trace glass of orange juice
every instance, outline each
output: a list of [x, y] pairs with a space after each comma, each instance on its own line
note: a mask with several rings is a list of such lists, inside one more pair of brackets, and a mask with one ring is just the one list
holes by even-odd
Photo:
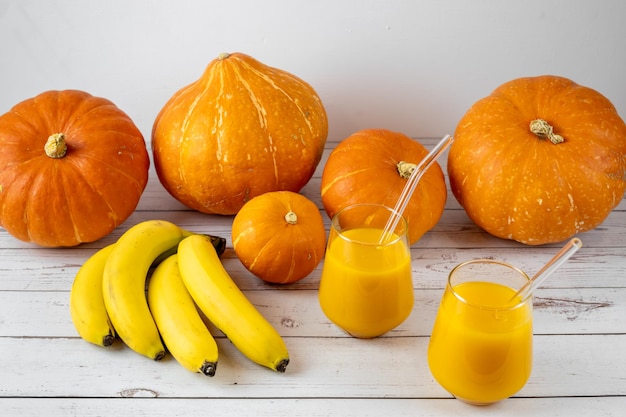
[[376, 204], [356, 204], [340, 210], [332, 219], [319, 289], [319, 302], [324, 313], [335, 324], [349, 334], [358, 338], [371, 338], [379, 336], [396, 327], [406, 319], [412, 311], [414, 299], [411, 266], [410, 246], [408, 242], [408, 228], [406, 220], [402, 217], [394, 230], [382, 237], [386, 223], [392, 215], [397, 215], [391, 208]]
[[532, 362], [532, 299], [522, 300], [513, 296], [530, 279], [523, 271], [511, 265], [494, 260], [480, 259], [461, 263], [451, 271], [437, 314], [428, 348], [428, 363], [432, 374], [439, 384], [458, 399], [475, 404], [488, 404], [510, 397], [523, 387], [531, 374]]

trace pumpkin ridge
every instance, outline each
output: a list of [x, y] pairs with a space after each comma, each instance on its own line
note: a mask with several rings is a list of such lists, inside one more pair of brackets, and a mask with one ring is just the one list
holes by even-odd
[[[310, 237], [299, 228], [294, 228], [292, 234], [296, 234], [299, 236], [298, 241], [302, 241], [307, 242], [307, 248], [299, 248], [300, 251], [307, 253], [309, 257], [314, 257], [313, 262], [317, 265], [319, 261], [317, 255], [312, 244], [307, 237]], [[296, 245], [294, 245], [293, 258], [296, 259]], [[292, 239], [296, 239], [293, 236]]]
[[242, 75], [241, 66], [244, 66], [260, 78], [264, 79], [254, 68], [246, 63], [242, 60], [237, 60], [240, 66], [235, 65], [232, 65], [232, 69], [236, 75], [239, 82], [246, 90], [249, 98], [257, 112], [260, 128], [267, 133], [268, 144], [267, 149], [272, 161], [274, 180], [275, 184], [278, 184], [279, 180], [279, 170], [273, 137], [269, 133], [269, 126], [267, 118], [267, 111], [256, 95], [251, 86]]
[[[22, 165], [30, 163], [38, 164], [32, 159], [25, 161], [21, 162], [19, 167], [15, 165], [11, 167], [11, 171], [20, 171], [16, 174], [8, 175], [9, 179], [6, 183], [2, 181], [5, 174], [8, 170], [3, 171], [0, 175], [0, 204], [0, 225], [6, 229], [11, 229], [10, 224], [18, 217], [13, 215], [13, 212], [17, 211], [23, 216], [23, 221], [19, 222], [23, 226], [22, 230], [27, 234], [28, 223], [26, 206], [30, 197], [24, 200], [19, 210], [11, 211], [11, 200], [7, 201], [13, 194], [14, 187], [21, 187], [18, 194], [25, 191], [30, 191], [30, 188], [26, 190], [23, 184], [32, 187], [33, 182], [39, 175], [39, 171], [36, 170], [32, 171], [20, 169]], [[17, 179], [17, 181], [12, 180], [12, 177]], [[27, 175], [29, 177], [24, 179]], [[8, 212], [4, 210], [9, 209]]]
[[[202, 89], [196, 96], [188, 107], [180, 126], [180, 130], [179, 143], [182, 143], [186, 135], [189, 124], [194, 115], [195, 110], [198, 108], [198, 104], [201, 100], [207, 93], [210, 88], [210, 85], [213, 79], [213, 74], [211, 71], [209, 79], [204, 85]], [[196, 82], [188, 87], [188, 90], [196, 91], [194, 87], [198, 86]]]
[[[85, 154], [80, 157], [83, 159], [89, 159], [95, 161], [99, 164], [107, 167], [111, 171], [121, 174], [133, 183], [137, 185], [137, 189], [140, 193], [144, 190], [147, 184], [147, 175], [145, 183], [125, 170], [121, 169], [115, 165], [111, 165], [110, 163], [103, 159], [98, 158], [90, 154]], [[83, 177], [81, 169], [76, 164], [72, 163], [72, 164], [78, 171], [81, 175]]]
[[[0, 168], [5, 169], [5, 170], [9, 169], [13, 170], [22, 169], [23, 165], [26, 164], [31, 163], [34, 161], [40, 160], [42, 157], [42, 153], [37, 153], [39, 154], [34, 154], [28, 158], [21, 159], [18, 161], [11, 161], [10, 165], [6, 165]], [[48, 158], [44, 152], [43, 157]], [[7, 144], [5, 141], [4, 143], [5, 147]], [[19, 145], [19, 143], [14, 143], [15, 145]]]
[[[59, 129], [66, 137], [70, 138], [74, 133], [73, 133], [77, 128], [81, 130], [81, 123], [89, 123], [93, 116], [90, 114], [104, 108], [112, 110], [112, 113], [107, 114], [108, 117], [104, 118], [102, 114], [98, 116], [100, 119], [113, 119], [117, 118], [121, 115], [128, 116], [112, 102], [104, 98], [92, 96], [83, 95], [80, 100], [79, 104], [74, 107], [72, 112], [66, 115], [65, 120], [60, 121], [59, 124], [63, 125], [63, 128]], [[54, 126], [49, 126], [53, 123], [47, 123], [49, 124], [48, 128], [54, 130]], [[63, 95], [61, 91], [58, 96]], [[58, 132], [50, 132], [54, 133]]]
[[253, 228], [252, 226], [248, 226], [245, 230], [240, 231], [236, 237], [232, 240], [233, 247], [239, 246], [238, 245], [240, 240], [241, 240], [246, 237], [249, 233], [253, 232]]
[[[90, 139], [85, 140], [84, 137], [90, 137], [91, 131], [96, 132], [98, 136], [105, 136], [114, 135], [120, 138], [129, 138], [131, 143], [136, 141], [145, 147], [145, 142], [141, 133], [135, 126], [134, 130], [137, 132], [131, 133], [121, 128], [130, 126], [132, 122], [128, 115], [120, 109], [112, 102], [106, 99], [93, 96], [88, 97], [86, 96], [71, 114], [67, 118], [64, 124], [65, 126], [60, 133], [64, 134], [69, 154], [73, 146], [74, 138], [80, 138], [78, 141], [83, 144], [88, 144]], [[97, 128], [87, 127], [83, 127], [81, 123], [90, 123], [88, 122], [97, 116], [90, 115], [97, 111], [101, 111], [104, 109], [108, 111], [104, 114], [97, 115], [101, 122], [106, 128], [104, 129], [99, 126]], [[81, 157], [91, 157], [91, 153], [82, 150], [86, 153], [81, 152]], [[125, 116], [124, 125], [119, 124], [119, 116]], [[115, 122], [115, 128], [108, 126], [109, 121]], [[101, 163], [113, 167], [101, 159], [95, 158]], [[130, 153], [134, 155], [137, 151], [141, 153], [141, 149], [136, 150]], [[77, 129], [82, 133], [75, 133]], [[141, 137], [141, 142], [137, 139]], [[129, 176], [123, 172], [127, 177]]]
[[31, 208], [34, 204], [33, 201], [35, 201], [37, 197], [37, 193], [36, 191], [41, 185], [44, 181], [45, 173], [41, 170], [35, 175], [31, 175], [31, 187], [28, 191], [26, 200], [23, 207], [23, 219], [24, 229], [26, 233], [28, 241], [34, 241], [38, 238], [32, 234], [29, 225], [30, 214]]
[[337, 175], [334, 176], [331, 181], [326, 184], [321, 190], [321, 194], [324, 194], [337, 183], [340, 183], [354, 176], [364, 172], [368, 172], [369, 168], [363, 168], [363, 169], [351, 171], [345, 174]]
[[[73, 220], [71, 211], [68, 208], [67, 189], [64, 179], [66, 175], [58, 175], [58, 164], [48, 164], [45, 170], [40, 170], [37, 175], [33, 176], [32, 188], [29, 191], [26, 203], [24, 209], [24, 220], [25, 224], [30, 224], [29, 220], [31, 217], [31, 208], [37, 205], [33, 203], [35, 202], [40, 194], [39, 190], [41, 186], [45, 189], [50, 178], [55, 179], [61, 178], [61, 181], [56, 181], [56, 184], [62, 189], [56, 190], [55, 195], [61, 197], [63, 201], [60, 201], [61, 209], [69, 218], [73, 232], [74, 239], [80, 242], [80, 235], [77, 230], [75, 222]], [[40, 236], [32, 234], [31, 227], [25, 226], [29, 241], [39, 241]], [[61, 244], [67, 239], [63, 236], [60, 240]], [[33, 209], [35, 216], [38, 212], [37, 209]], [[55, 235], [59, 236], [59, 232], [53, 231]], [[67, 237], [67, 232], [62, 235]]]
[[[306, 114], [295, 99], [282, 88], [270, 77], [260, 71], [250, 64], [244, 61], [240, 61], [241, 65], [246, 67], [259, 78], [265, 81], [292, 103], [298, 110], [312, 135], [314, 134], [314, 129], [309, 119]], [[311, 89], [310, 85], [295, 76], [294, 75], [290, 81], [297, 82], [299, 87], [307, 90]], [[280, 73], [284, 72], [272, 67], [273, 72]], [[300, 135], [300, 141], [304, 144], [304, 139]]]
[[[72, 173], [64, 171], [63, 175], [55, 175], [55, 178], [61, 178], [58, 182], [62, 185], [62, 190], [56, 193], [64, 195], [64, 204], [66, 208], [67, 215], [74, 230], [74, 237], [77, 242], [85, 242], [90, 236], [83, 236], [78, 229], [78, 222], [74, 220], [76, 215], [84, 214], [83, 210], [73, 210], [71, 201], [68, 197], [77, 186], [77, 182], [81, 181], [80, 188], [85, 187], [92, 191], [92, 196], [97, 196], [100, 202], [92, 202], [92, 206], [102, 207], [103, 206], [107, 208], [108, 215], [108, 219], [117, 225], [121, 216], [108, 201], [98, 188], [94, 187], [88, 177], [84, 176], [84, 170], [78, 166], [73, 164], [69, 164], [63, 170], [69, 171], [70, 167], [76, 172]], [[121, 173], [127, 176], [126, 172]]]
[[[267, 117], [267, 112], [264, 106], [261, 104], [249, 83], [246, 82], [244, 77], [242, 77], [238, 67], [234, 67], [240, 81], [244, 86], [248, 92], [251, 99], [259, 115], [259, 119], [261, 126], [261, 128], [267, 132], [269, 131], [269, 125]], [[279, 183], [279, 169], [275, 144], [272, 135], [268, 133], [267, 135], [268, 141], [268, 150], [272, 160], [275, 185]], [[265, 81], [277, 90], [282, 92], [285, 96], [291, 100], [291, 98], [268, 77], [261, 73], [255, 68], [249, 64], [243, 61], [239, 61], [242, 66], [244, 66], [259, 78]]]
[[[259, 101], [257, 96], [254, 92], [250, 85], [242, 75], [241, 69], [237, 66], [233, 65], [232, 69], [236, 75], [239, 82], [246, 90], [251, 101], [257, 111], [257, 115], [259, 116], [259, 122], [262, 129], [266, 130], [268, 129], [267, 116], [267, 112], [264, 106]], [[270, 146], [270, 150], [272, 149]]]
[[21, 113], [17, 107], [15, 107], [9, 111], [11, 114], [17, 116], [20, 120], [21, 121], [25, 123], [32, 132], [36, 132], [40, 130], [40, 128], [39, 124], [35, 123], [32, 118], [33, 117], [28, 117]]
[[[288, 225], [289, 237], [283, 239], [290, 242], [307, 242], [306, 248], [296, 244], [290, 245], [291, 253], [289, 259], [291, 259], [288, 272], [286, 276], [281, 277], [283, 282], [290, 282], [297, 270], [297, 264], [296, 262], [299, 258], [298, 254], [305, 252], [310, 256], [315, 256], [315, 265], [317, 265], [317, 258], [313, 250], [312, 245], [307, 236], [300, 227], [293, 227], [296, 225]], [[293, 210], [294, 214], [297, 210]]]
[[[196, 93], [194, 99], [187, 108], [180, 124], [180, 134], [178, 137], [177, 144], [175, 148], [180, 150], [178, 153], [178, 175], [182, 183], [187, 182], [187, 169], [188, 164], [184, 163], [185, 159], [184, 143], [191, 120], [194, 118], [196, 109], [201, 108], [200, 103], [208, 93], [215, 78], [213, 71], [208, 71], [208, 79], [202, 84], [202, 88], [200, 92]], [[175, 94], [177, 98], [170, 103], [169, 108], [175, 107], [182, 98], [196, 91], [199, 83], [203, 78], [185, 87]], [[222, 149], [219, 135], [215, 141], [217, 149]], [[220, 90], [223, 91], [223, 79]], [[173, 135], [168, 132], [170, 139]], [[193, 166], [193, 170], [198, 168]], [[220, 128], [215, 130], [219, 132]], [[161, 113], [166, 109], [164, 108]]]
[[294, 246], [291, 246], [291, 257], [290, 255], [291, 260], [288, 271], [287, 276], [281, 277], [282, 281], [286, 281], [286, 282], [290, 281], [296, 270], [297, 266], [296, 264], [297, 254], [301, 249], [296, 247], [296, 245], [292, 245]]
[[[79, 242], [85, 241], [77, 228], [77, 223], [75, 220], [75, 214], [81, 214], [79, 213], [74, 213], [70, 208], [70, 201], [68, 197], [68, 189], [70, 193], [74, 188], [70, 180], [70, 176], [66, 173], [63, 175], [61, 175], [63, 191], [62, 192], [63, 196], [64, 204], [67, 209], [68, 216], [73, 229], [74, 239]], [[109, 212], [113, 212], [115, 215], [114, 220], [116, 224], [119, 217], [112, 209], [110, 205], [97, 190], [94, 190], [100, 198], [109, 209]], [[84, 180], [82, 181], [90, 187], [88, 188], [94, 189], [84, 176], [79, 172], [80, 177]]]
[[[86, 186], [93, 191], [93, 194], [99, 196], [102, 203], [104, 205], [108, 208], [109, 213], [113, 213], [113, 216], [108, 216], [114, 218], [115, 223], [117, 224], [117, 220], [121, 217], [114, 209], [105, 197], [105, 195], [97, 188], [92, 185], [88, 178], [85, 177], [79, 167], [76, 167], [78, 176], [83, 179], [85, 187]], [[127, 173], [120, 170], [116, 170], [125, 176], [132, 181], [137, 183], [138, 187], [138, 191], [140, 194], [143, 189], [135, 180], [134, 178], [129, 176]], [[66, 174], [66, 181], [68, 177]]]
[[[272, 247], [277, 240], [280, 240], [280, 234], [276, 233], [269, 239], [259, 248], [257, 253], [250, 264], [250, 270], [253, 271], [256, 265], [259, 260], [264, 258], [264, 253]], [[275, 258], [277, 254], [273, 254], [273, 258]]]

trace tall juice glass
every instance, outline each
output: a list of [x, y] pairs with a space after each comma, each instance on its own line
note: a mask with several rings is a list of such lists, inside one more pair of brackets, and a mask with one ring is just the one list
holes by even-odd
[[322, 310], [330, 320], [352, 336], [360, 338], [370, 338], [379, 336], [396, 327], [406, 319], [412, 311], [414, 299], [412, 279], [410, 249], [408, 241], [408, 229], [406, 221], [402, 218], [391, 235], [381, 243], [383, 230], [393, 210], [385, 206], [373, 204], [359, 204], [344, 208], [335, 215], [332, 220], [322, 272], [319, 291], [319, 299]]
[[488, 404], [507, 398], [520, 390], [526, 383], [531, 373], [532, 363], [532, 300], [511, 299], [515, 294], [530, 278], [522, 271], [505, 263], [484, 259], [461, 263], [451, 271], [437, 314], [428, 349], [428, 363], [432, 374], [442, 387], [459, 399], [474, 404]]

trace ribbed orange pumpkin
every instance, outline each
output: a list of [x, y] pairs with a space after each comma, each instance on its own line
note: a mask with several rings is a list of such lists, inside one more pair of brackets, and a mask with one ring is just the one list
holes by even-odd
[[492, 235], [532, 245], [544, 244], [562, 241], [578, 233], [590, 230], [599, 225], [622, 199], [626, 188], [626, 126], [608, 99], [593, 89], [581, 86], [566, 78], [547, 75], [516, 79], [502, 85], [486, 97], [475, 103], [461, 119], [455, 131], [455, 140], [449, 152], [448, 171], [452, 192], [474, 222]]
[[[377, 203], [393, 208], [397, 201], [414, 167], [428, 155], [428, 151], [422, 144], [401, 133], [382, 129], [366, 129], [355, 133], [338, 144], [331, 153], [324, 167], [321, 184], [321, 196], [325, 210], [330, 217], [346, 206], [358, 203]], [[443, 213], [447, 196], [447, 190], [443, 173], [436, 161], [424, 174], [407, 206], [404, 215], [408, 223], [410, 244], [415, 243], [429, 230], [436, 225]]]
[[325, 227], [319, 210], [313, 202], [300, 194], [288, 191], [267, 192], [249, 200], [235, 216], [232, 227], [232, 240], [234, 249], [238, 257], [247, 269], [264, 281], [283, 284], [292, 283], [309, 275], [317, 266], [323, 257], [325, 249], [326, 239]]
[[127, 115], [107, 99], [95, 97], [85, 92], [74, 90], [48, 91], [15, 105], [10, 111], [0, 117], [0, 137], [2, 144], [0, 155], [0, 225], [16, 238], [48, 247], [72, 246], [101, 239], [127, 219], [135, 209], [147, 183], [149, 163], [149, 157], [142, 134]]
[[311, 86], [299, 78], [282, 70], [267, 66], [245, 54], [234, 53], [221, 55], [210, 63], [200, 79], [175, 93], [158, 115], [153, 126], [152, 143], [156, 171], [161, 182], [168, 192], [185, 205], [204, 213], [234, 214], [251, 198], [266, 192], [284, 190], [297, 192], [310, 180], [321, 158], [328, 131], [327, 117], [321, 100]]

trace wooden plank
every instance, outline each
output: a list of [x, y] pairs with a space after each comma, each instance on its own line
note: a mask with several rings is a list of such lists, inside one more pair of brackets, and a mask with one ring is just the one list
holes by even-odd
[[[571, 289], [539, 289], [534, 301], [534, 334], [626, 334], [626, 302], [626, 288], [575, 288]], [[19, 337], [77, 337], [76, 332], [71, 322], [69, 307], [69, 293], [53, 291], [0, 291], [0, 336]], [[269, 290], [246, 291], [246, 295], [259, 310], [285, 337], [348, 337], [328, 320], [320, 309], [316, 290]], [[442, 292], [438, 289], [415, 290], [415, 304], [412, 312], [407, 320], [383, 337], [413, 337], [430, 335]]]
[[[98, 249], [95, 244], [72, 249], [23, 248], [11, 249], [0, 249], [0, 291], [69, 291], [74, 277], [81, 264]], [[425, 242], [418, 242], [412, 249], [412, 265], [414, 285], [415, 289], [443, 289], [449, 272], [459, 263], [466, 260], [478, 258], [493, 258], [512, 263], [525, 271], [531, 276], [543, 266], [557, 252], [558, 248], [530, 247], [514, 244], [506, 248], [486, 248], [478, 246], [465, 248], [445, 247], [431, 247]], [[573, 288], [596, 287], [621, 288], [626, 286], [626, 247], [601, 247], [585, 246], [544, 283], [544, 288]], [[238, 259], [234, 251], [229, 246], [222, 258], [225, 268], [243, 290], [278, 288], [285, 290], [298, 289], [318, 289], [323, 261], [310, 275], [298, 282], [285, 286], [267, 285], [248, 272]], [[199, 231], [199, 227], [190, 224], [190, 230]], [[113, 242], [111, 237], [100, 243], [105, 244]], [[212, 226], [211, 231], [218, 229]], [[227, 236], [223, 232], [218, 235]]]
[[[217, 374], [211, 378], [185, 370], [169, 357], [159, 362], [150, 361], [117, 343], [106, 350], [78, 339], [58, 338], [1, 337], [0, 345], [0, 396], [5, 397], [104, 397], [149, 396], [170, 398], [451, 398], [432, 378], [426, 360], [428, 337], [400, 337], [363, 340], [348, 338], [312, 338], [290, 337], [286, 339], [292, 361], [285, 374], [278, 374], [249, 362], [225, 339], [217, 339], [221, 354]], [[626, 335], [552, 335], [534, 337], [534, 365], [531, 377], [518, 396], [523, 397], [599, 396], [626, 396], [626, 351]]]
[[411, 417], [418, 415], [422, 417], [446, 416], [483, 417], [489, 416], [502, 417], [545, 417], [550, 416], [603, 417], [622, 416], [626, 405], [626, 397], [580, 398], [557, 398], [512, 398], [488, 407], [471, 406], [454, 399], [358, 399], [349, 398], [333, 399], [260, 399], [188, 398], [178, 399], [160, 398], [152, 400], [148, 398], [103, 399], [99, 398], [54, 398], [50, 399], [14, 398], [0, 399], [0, 407], [6, 417], [65, 417], [72, 415], [83, 417], [101, 417], [106, 415], [135, 416], [147, 415], [153, 417], [192, 416], [209, 415], [213, 417], [229, 416], [316, 417], [328, 416], [351, 417], [378, 417], [382, 416]]

